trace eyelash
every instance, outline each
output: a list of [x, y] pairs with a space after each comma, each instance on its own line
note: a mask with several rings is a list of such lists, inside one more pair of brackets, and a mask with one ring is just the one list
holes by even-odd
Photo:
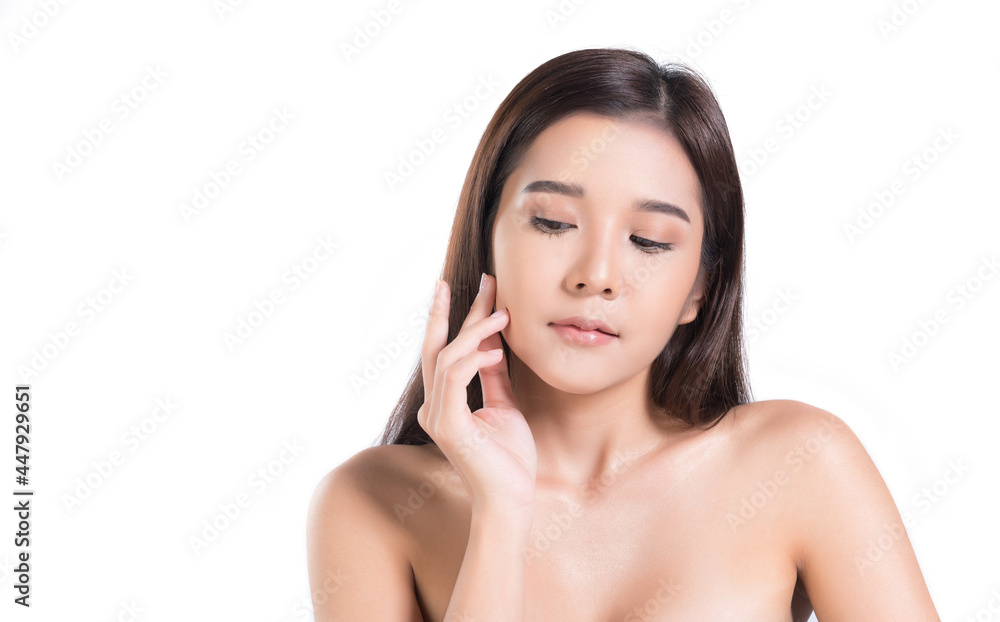
[[[533, 216], [529, 221], [532, 226], [550, 237], [561, 234], [567, 229], [552, 230], [549, 225], [561, 225], [566, 224]], [[648, 254], [652, 254], [670, 250], [674, 248], [673, 244], [665, 243], [658, 243], [635, 236], [631, 236], [636, 240], [649, 243], [649, 247], [641, 244], [635, 244], [639, 250]]]

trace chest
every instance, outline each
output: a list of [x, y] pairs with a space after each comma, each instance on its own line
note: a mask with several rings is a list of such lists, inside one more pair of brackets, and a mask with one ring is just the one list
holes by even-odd
[[[717, 496], [678, 487], [663, 493], [638, 486], [635, 490], [616, 490], [615, 496], [590, 495], [572, 497], [556, 494], [538, 494], [530, 535], [522, 551], [525, 562], [525, 620], [579, 622], [734, 619], [791, 620], [790, 605], [797, 572], [782, 545], [780, 532], [765, 520], [735, 532], [725, 518], [727, 509]], [[464, 558], [471, 518], [466, 499], [459, 489], [439, 494], [408, 522], [414, 545], [411, 560], [418, 597], [427, 622], [442, 620]]]

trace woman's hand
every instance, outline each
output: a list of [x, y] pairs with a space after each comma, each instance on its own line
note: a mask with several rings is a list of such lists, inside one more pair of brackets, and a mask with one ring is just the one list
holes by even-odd
[[[480, 290], [458, 334], [451, 343], [447, 343], [449, 331], [450, 285], [442, 280], [430, 310], [422, 352], [422, 366], [425, 400], [417, 415], [418, 422], [448, 459], [464, 483], [470, 495], [473, 511], [522, 511], [533, 507], [537, 466], [536, 449], [531, 432], [523, 415], [518, 409], [509, 380], [499, 332], [509, 321], [506, 308], [494, 316], [490, 315], [495, 299], [495, 278], [486, 275]], [[483, 407], [472, 414], [467, 402], [467, 386], [478, 372], [482, 386]]]

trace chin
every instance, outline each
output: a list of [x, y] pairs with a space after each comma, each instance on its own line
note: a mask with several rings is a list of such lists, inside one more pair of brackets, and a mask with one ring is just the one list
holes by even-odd
[[589, 352], [559, 345], [552, 345], [536, 339], [529, 348], [519, 348], [517, 343], [507, 341], [510, 349], [520, 362], [525, 366], [542, 382], [555, 389], [566, 393], [580, 395], [595, 393], [622, 380], [621, 375], [623, 367], [616, 357], [601, 357], [595, 352]]

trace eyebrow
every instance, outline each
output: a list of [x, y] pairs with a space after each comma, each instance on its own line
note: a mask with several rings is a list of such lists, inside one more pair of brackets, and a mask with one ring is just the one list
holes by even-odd
[[[533, 192], [545, 192], [559, 194], [576, 198], [585, 198], [585, 192], [583, 187], [577, 184], [548, 180], [539, 180], [530, 183], [522, 190], [522, 194]], [[671, 203], [649, 199], [638, 199], [633, 206], [638, 211], [659, 213], [674, 216], [682, 219], [690, 224], [691, 220], [686, 212], [681, 208]]]

